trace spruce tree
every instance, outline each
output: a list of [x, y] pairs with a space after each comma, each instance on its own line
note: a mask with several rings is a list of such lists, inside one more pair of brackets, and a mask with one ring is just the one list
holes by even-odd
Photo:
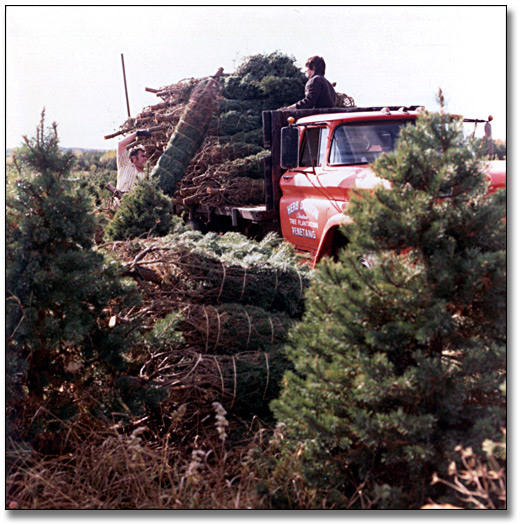
[[124, 196], [113, 217], [107, 225], [105, 231], [108, 237], [113, 240], [126, 240], [143, 236], [152, 236], [157, 237], [166, 235], [175, 221], [173, 216], [172, 201], [156, 185], [149, 181], [142, 181], [129, 193]]
[[125, 335], [129, 328], [109, 327], [109, 316], [122, 308], [137, 301], [136, 287], [118, 277], [118, 266], [93, 249], [95, 222], [92, 205], [88, 198], [67, 179], [73, 163], [73, 156], [60, 150], [56, 124], [46, 130], [43, 113], [34, 139], [24, 138], [25, 144], [19, 149], [16, 162], [21, 175], [7, 201], [6, 250], [6, 265], [7, 407], [11, 434], [19, 439], [25, 439], [46, 449], [60, 442], [60, 433], [67, 421], [101, 408], [111, 374], [126, 372], [129, 366], [124, 357]]
[[[476, 149], [463, 137], [461, 122], [446, 114], [441, 94], [441, 113], [427, 114], [403, 130], [395, 151], [378, 159], [373, 167], [378, 177], [392, 184], [353, 196], [347, 211], [354, 221], [344, 232], [350, 241], [337, 261], [327, 260], [318, 266], [316, 279], [308, 290], [305, 316], [291, 334], [288, 352], [296, 370], [285, 375], [281, 397], [271, 405], [280, 422], [286, 424], [286, 444], [279, 470], [298, 458], [301, 472], [321, 507], [418, 508], [433, 496], [437, 502], [444, 501], [440, 486], [430, 486], [433, 472], [445, 473], [457, 445], [479, 449], [486, 438], [498, 438], [506, 421], [504, 394], [506, 334], [506, 271], [505, 190], [487, 196], [487, 184]], [[361, 264], [361, 255], [372, 264]]]

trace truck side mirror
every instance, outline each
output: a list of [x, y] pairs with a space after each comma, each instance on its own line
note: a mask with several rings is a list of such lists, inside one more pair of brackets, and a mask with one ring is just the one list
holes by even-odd
[[297, 167], [298, 163], [299, 141], [299, 130], [295, 127], [285, 127], [281, 129], [281, 157], [280, 164], [282, 169], [289, 169]]

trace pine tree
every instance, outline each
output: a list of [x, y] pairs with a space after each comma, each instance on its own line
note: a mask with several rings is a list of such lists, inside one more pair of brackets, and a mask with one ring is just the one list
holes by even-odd
[[46, 130], [43, 113], [34, 139], [24, 138], [25, 143], [19, 150], [16, 162], [21, 176], [7, 202], [6, 253], [6, 314], [8, 398], [7, 404], [11, 433], [20, 439], [27, 439], [44, 447], [52, 441], [58, 442], [63, 423], [87, 411], [98, 409], [103, 401], [104, 378], [113, 373], [126, 371], [129, 366], [124, 357], [125, 334], [119, 327], [109, 328], [110, 308], [123, 307], [137, 301], [137, 293], [134, 286], [118, 277], [118, 266], [93, 249], [95, 222], [92, 205], [86, 196], [67, 180], [74, 158], [60, 150], [56, 124]]
[[154, 184], [149, 181], [141, 181], [129, 194], [125, 195], [113, 218], [108, 223], [105, 230], [109, 238], [113, 240], [126, 240], [142, 236], [162, 236], [167, 234], [174, 221], [172, 203], [168, 197]]
[[[288, 352], [296, 370], [285, 375], [281, 397], [271, 406], [279, 420], [286, 425], [287, 448], [279, 468], [291, 463], [288, 458], [297, 457], [305, 479], [317, 496], [318, 505], [329, 507], [418, 508], [433, 494], [441, 502], [440, 486], [430, 487], [433, 472], [445, 473], [457, 445], [479, 448], [486, 438], [497, 438], [506, 422], [504, 393], [506, 334], [506, 270], [505, 191], [487, 196], [487, 185], [476, 150], [462, 137], [461, 124], [445, 112], [441, 94], [441, 113], [423, 115], [415, 125], [404, 128], [394, 153], [379, 158], [373, 167], [378, 177], [391, 182], [391, 189], [381, 188], [354, 196], [347, 211], [355, 221], [344, 231], [350, 242], [337, 261], [327, 260], [317, 268], [317, 277], [308, 291], [305, 317], [291, 334]], [[369, 268], [361, 263], [361, 256], [372, 262]]]

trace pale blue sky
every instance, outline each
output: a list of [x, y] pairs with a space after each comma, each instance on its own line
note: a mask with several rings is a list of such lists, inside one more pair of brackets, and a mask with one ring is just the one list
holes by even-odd
[[104, 136], [116, 130], [127, 118], [121, 59], [124, 53], [131, 112], [133, 117], [146, 106], [161, 102], [156, 96], [145, 91], [145, 87], [159, 88], [189, 77], [201, 77], [213, 74], [221, 67], [231, 73], [247, 55], [279, 51], [294, 57], [301, 68], [309, 56], [318, 54], [326, 59], [328, 79], [337, 83], [337, 89], [352, 96], [358, 106], [419, 104], [436, 110], [436, 92], [442, 87], [450, 110], [468, 117], [486, 118], [492, 114], [494, 138], [506, 138], [506, 8], [502, 6], [476, 6], [419, 6], [415, 7], [329, 6], [190, 7], [8, 6], [6, 12], [6, 147], [19, 146], [24, 134], [33, 135], [42, 110], [46, 108], [47, 122], [57, 121], [62, 146], [108, 149], [116, 148], [116, 139], [104, 140]]

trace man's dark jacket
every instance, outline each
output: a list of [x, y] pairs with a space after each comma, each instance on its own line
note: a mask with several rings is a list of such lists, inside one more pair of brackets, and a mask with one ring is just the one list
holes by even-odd
[[305, 98], [295, 104], [296, 109], [329, 108], [334, 107], [335, 105], [336, 96], [335, 91], [331, 83], [322, 75], [318, 74], [314, 74], [308, 81], [305, 87]]

